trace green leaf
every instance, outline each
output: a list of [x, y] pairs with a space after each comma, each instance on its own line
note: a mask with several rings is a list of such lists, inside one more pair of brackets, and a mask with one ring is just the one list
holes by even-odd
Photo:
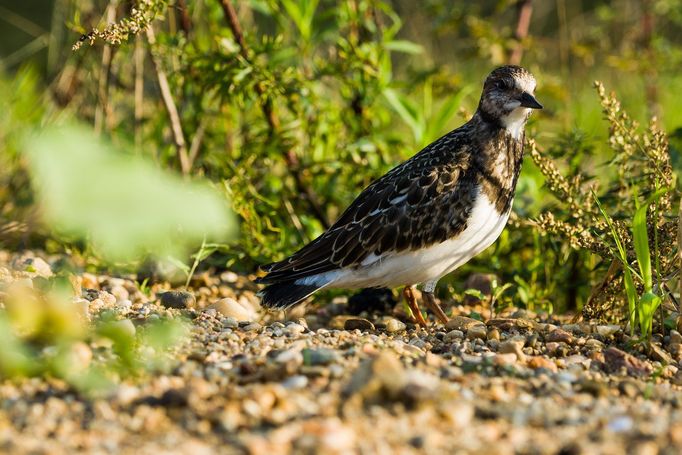
[[625, 249], [611, 218], [604, 209], [596, 193], [592, 192], [593, 197], [602, 215], [610, 229], [613, 238], [616, 244], [618, 251], [620, 260], [623, 266], [624, 274], [624, 282], [627, 301], [631, 335], [633, 335], [637, 316], [637, 292]]
[[447, 98], [441, 106], [437, 114], [430, 119], [428, 123], [428, 131], [425, 138], [426, 140], [430, 140], [434, 139], [441, 134], [445, 132], [447, 125], [460, 107], [464, 97], [472, 91], [472, 86], [466, 86]]
[[416, 43], [410, 41], [404, 40], [393, 40], [385, 43], [385, 48], [391, 51], [395, 51], [410, 54], [421, 54], [424, 52], [424, 48], [420, 45]]
[[188, 182], [177, 176], [161, 170], [139, 157], [127, 154], [110, 144], [97, 138], [83, 127], [62, 126], [50, 128], [28, 140], [26, 147], [33, 184], [36, 188], [44, 224], [64, 234], [89, 239], [105, 258], [113, 260], [132, 260], [149, 253], [159, 256], [183, 254], [193, 245], [199, 244], [204, 237], [225, 240], [234, 232], [233, 218], [222, 195], [207, 185], [196, 182]]
[[425, 124], [423, 116], [418, 110], [415, 105], [410, 102], [408, 98], [394, 90], [387, 87], [383, 92], [385, 98], [400, 117], [411, 129], [416, 142], [419, 144], [424, 136]]

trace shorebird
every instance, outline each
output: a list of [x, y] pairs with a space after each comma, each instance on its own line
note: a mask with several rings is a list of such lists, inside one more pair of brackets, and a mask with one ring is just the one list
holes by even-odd
[[449, 320], [435, 299], [434, 292], [438, 279], [458, 268], [490, 246], [499, 236], [507, 223], [523, 158], [524, 128], [532, 109], [543, 109], [534, 96], [536, 80], [528, 71], [518, 66], [503, 66], [492, 71], [485, 80], [477, 111], [467, 123], [443, 136], [369, 185], [353, 202], [327, 231], [286, 259], [260, 267], [266, 274], [255, 282], [268, 285], [259, 292], [264, 307], [284, 309], [297, 304], [318, 290], [328, 288], [404, 287], [403, 294], [418, 324], [426, 325], [413, 292], [415, 285], [423, 285], [423, 301], [443, 324]]

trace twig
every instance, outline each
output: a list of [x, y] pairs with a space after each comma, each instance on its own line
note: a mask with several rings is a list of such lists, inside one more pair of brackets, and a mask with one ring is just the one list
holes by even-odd
[[188, 35], [191, 29], [191, 21], [188, 12], [186, 2], [185, 0], [177, 0], [176, 4], [176, 8], [178, 9], [180, 16], [180, 25], [185, 35]]
[[[312, 190], [305, 182], [301, 173], [299, 161], [293, 149], [287, 148], [283, 157], [294, 179], [297, 191], [305, 197], [314, 216], [318, 219], [325, 229], [331, 227], [326, 216]], [[229, 0], [217, 0], [219, 1], [235, 40], [239, 46], [241, 56], [248, 62], [250, 62], [248, 47], [245, 41], [243, 31], [232, 2]], [[279, 119], [273, 108], [272, 101], [268, 96], [261, 105], [262, 110], [270, 129], [271, 136], [275, 136], [279, 132], [280, 123]], [[260, 86], [256, 84], [255, 89], [258, 95], [262, 98], [264, 94], [264, 89]]]
[[509, 63], [513, 65], [519, 65], [521, 62], [523, 54], [523, 40], [527, 37], [532, 13], [532, 0], [520, 0], [517, 5], [518, 11], [518, 18], [515, 33], [515, 37], [517, 41], [517, 44], [510, 57]]
[[161, 67], [160, 63], [151, 48], [156, 42], [155, 35], [151, 25], [146, 28], [147, 39], [150, 45], [150, 54], [157, 76], [164, 105], [169, 116], [173, 137], [176, 147], [181, 169], [183, 175], [187, 175], [191, 169], [188, 154], [187, 148], [178, 111], [172, 96], [166, 74]]
[[189, 159], [190, 167], [192, 167], [201, 147], [206, 130], [206, 121], [204, 116], [200, 120], [199, 125], [195, 133], [191, 143], [189, 151]]

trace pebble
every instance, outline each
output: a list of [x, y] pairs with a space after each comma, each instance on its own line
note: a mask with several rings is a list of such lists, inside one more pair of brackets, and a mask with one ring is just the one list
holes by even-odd
[[224, 316], [233, 318], [238, 321], [255, 321], [259, 314], [252, 309], [232, 298], [228, 297], [219, 300], [212, 304], [209, 308], [214, 309], [222, 315]]
[[472, 327], [477, 326], [486, 326], [480, 321], [472, 318], [461, 316], [453, 316], [445, 325], [446, 329], [450, 330], [454, 330], [467, 331]]
[[185, 309], [194, 307], [196, 303], [196, 298], [192, 293], [185, 291], [177, 291], [173, 290], [164, 292], [158, 295], [161, 305], [167, 308], [181, 309]]
[[670, 338], [669, 343], [671, 344], [675, 344], [679, 345], [682, 344], [682, 334], [676, 330], [671, 330], [670, 333]]
[[363, 318], [350, 318], [345, 320], [343, 328], [346, 330], [355, 330], [357, 329], [362, 331], [375, 330], [374, 324], [368, 320]]
[[339, 360], [340, 356], [338, 352], [332, 349], [323, 348], [313, 349], [307, 348], [302, 350], [301, 354], [302, 353], [304, 364], [311, 366], [328, 365]]
[[485, 340], [487, 337], [487, 330], [484, 324], [479, 325], [474, 325], [470, 327], [467, 331], [467, 339], [473, 340], [476, 339], [480, 339]]
[[490, 342], [492, 340], [496, 341], [500, 341], [500, 333], [498, 329], [493, 327], [494, 328], [489, 329], [487, 333], [487, 338]]
[[49, 264], [43, 259], [39, 257], [34, 257], [32, 258], [28, 258], [24, 261], [23, 265], [25, 270], [38, 276], [45, 278], [49, 278], [53, 276], [53, 272]]
[[290, 362], [298, 365], [303, 364], [304, 360], [303, 354], [299, 350], [295, 349], [288, 349], [277, 354], [274, 359], [275, 363], [285, 364]]
[[460, 340], [464, 338], [464, 333], [460, 330], [452, 330], [445, 334], [443, 341], [447, 342], [451, 342], [455, 340]]
[[548, 333], [545, 337], [546, 342], [555, 342], [559, 343], [562, 342], [568, 344], [573, 344], [575, 338], [568, 332], [559, 328], [558, 328]]
[[385, 323], [386, 331], [389, 333], [396, 333], [405, 331], [407, 327], [404, 323], [394, 318], [389, 318]]
[[291, 322], [293, 323], [286, 324], [288, 325], [284, 328], [284, 331], [287, 335], [292, 336], [296, 336], [301, 334], [305, 332], [306, 328], [300, 324]]
[[284, 388], [292, 390], [302, 389], [306, 387], [309, 381], [307, 377], [303, 375], [295, 375], [287, 378], [281, 383]]
[[120, 329], [127, 335], [133, 338], [136, 334], [136, 328], [133, 322], [129, 319], [122, 319], [112, 323], [112, 325]]
[[526, 362], [526, 356], [522, 350], [524, 344], [523, 341], [507, 341], [500, 343], [499, 348], [498, 347], [499, 352], [505, 354], [510, 353], [516, 355], [516, 358], [521, 362]]
[[232, 329], [238, 328], [239, 324], [237, 320], [234, 318], [229, 316], [224, 318], [221, 321], [223, 328], [227, 328]]
[[607, 338], [614, 335], [618, 332], [621, 331], [621, 327], [618, 325], [600, 325], [596, 326], [596, 332], [601, 336]]
[[257, 331], [261, 330], [262, 326], [258, 322], [254, 322], [243, 326], [242, 329], [242, 330], [246, 332], [253, 331]]

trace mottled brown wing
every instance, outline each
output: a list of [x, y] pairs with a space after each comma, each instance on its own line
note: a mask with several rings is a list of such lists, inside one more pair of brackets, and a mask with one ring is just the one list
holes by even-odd
[[258, 281], [264, 283], [272, 283], [300, 278], [360, 264], [367, 256], [418, 248], [443, 241], [464, 229], [473, 201], [475, 186], [475, 173], [469, 162], [471, 155], [470, 145], [463, 142], [461, 130], [455, 130], [432, 144], [367, 187], [346, 210], [330, 229], [287, 259], [261, 267], [269, 274]]

